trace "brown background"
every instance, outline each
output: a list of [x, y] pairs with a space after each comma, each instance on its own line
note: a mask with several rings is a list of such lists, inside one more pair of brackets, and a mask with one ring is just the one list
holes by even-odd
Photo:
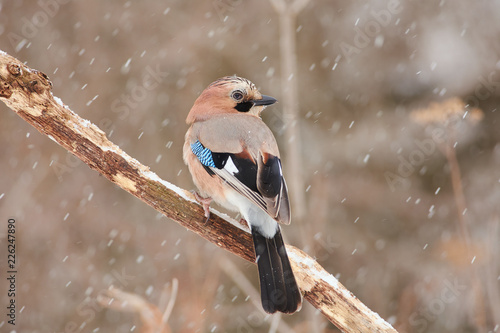
[[[498, 130], [500, 86], [500, 4], [492, 1], [402, 1], [392, 13], [395, 1], [312, 1], [297, 18], [298, 73], [302, 154], [301, 171], [306, 194], [308, 219], [283, 228], [287, 241], [309, 252], [361, 300], [402, 332], [491, 332], [498, 323], [499, 270], [500, 135]], [[271, 322], [220, 267], [224, 259], [231, 260], [258, 289], [257, 269], [160, 216], [145, 204], [111, 184], [46, 137], [40, 134], [2, 104], [0, 110], [0, 239], [1, 245], [0, 330], [11, 329], [4, 314], [7, 303], [6, 265], [6, 233], [8, 216], [16, 218], [18, 271], [17, 282], [17, 332], [63, 332], [74, 323], [85, 332], [128, 332], [141, 326], [137, 316], [96, 306], [95, 297], [112, 284], [158, 305], [163, 286], [177, 277], [180, 291], [169, 324], [174, 332], [266, 332]], [[278, 16], [269, 2], [232, 1], [20, 1], [0, 0], [0, 48], [49, 76], [53, 83], [53, 92], [74, 111], [103, 129], [111, 140], [163, 178], [185, 189], [194, 188], [181, 156], [186, 115], [201, 90], [218, 77], [235, 74], [251, 79], [264, 93], [281, 99]], [[460, 126], [456, 148], [467, 205], [466, 218], [472, 240], [474, 263], [467, 254], [460, 237], [448, 163], [424, 128], [410, 120], [410, 112], [455, 95], [482, 109], [485, 117], [477, 124]], [[298, 332], [335, 332], [335, 328], [306, 303], [300, 313], [280, 319]], [[284, 161], [287, 156], [282, 134], [287, 119], [281, 115], [281, 103], [268, 108], [263, 116], [280, 143]], [[144, 77], [153, 70], [161, 73], [157, 85], [144, 87]], [[402, 181], [390, 185], [387, 172], [400, 176]], [[430, 144], [423, 150], [421, 142]]]

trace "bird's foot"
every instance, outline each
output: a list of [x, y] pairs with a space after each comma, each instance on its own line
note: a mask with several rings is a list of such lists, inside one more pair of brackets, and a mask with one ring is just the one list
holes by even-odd
[[248, 228], [250, 228], [248, 222], [243, 218], [241, 218], [239, 222], [240, 224], [247, 227]]
[[209, 208], [212, 201], [212, 198], [208, 197], [209, 198], [205, 198], [199, 195], [196, 191], [192, 191], [193, 195], [194, 195], [196, 200], [201, 204], [204, 210], [204, 214], [206, 218], [205, 223], [209, 223], [208, 222], [210, 218], [210, 212]]

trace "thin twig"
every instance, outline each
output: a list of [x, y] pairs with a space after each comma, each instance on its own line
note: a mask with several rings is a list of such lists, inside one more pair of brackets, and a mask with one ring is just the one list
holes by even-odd
[[[169, 300], [162, 317], [162, 323], [166, 324], [168, 321], [173, 310], [176, 301], [178, 289], [178, 281], [175, 277], [172, 281], [171, 294]], [[162, 294], [162, 296], [167, 294], [167, 285], [166, 285]]]
[[471, 238], [468, 229], [465, 217], [466, 211], [466, 202], [462, 185], [460, 167], [456, 156], [456, 152], [454, 148], [451, 144], [447, 143], [444, 148], [444, 153], [449, 165], [450, 169], [450, 174], [455, 201], [457, 209], [457, 215], [459, 223], [460, 228], [460, 232], [462, 236], [467, 249], [470, 256]]

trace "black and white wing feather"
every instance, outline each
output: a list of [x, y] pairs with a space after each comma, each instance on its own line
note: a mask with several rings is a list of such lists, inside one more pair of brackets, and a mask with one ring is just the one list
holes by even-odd
[[192, 150], [209, 174], [219, 177], [236, 191], [247, 198], [270, 215], [274, 219], [281, 223], [286, 224], [290, 224], [290, 209], [286, 184], [282, 174], [282, 168], [280, 159], [276, 156], [269, 154], [260, 152], [256, 162], [246, 150], [238, 154], [213, 152], [206, 148], [198, 141], [191, 145]]

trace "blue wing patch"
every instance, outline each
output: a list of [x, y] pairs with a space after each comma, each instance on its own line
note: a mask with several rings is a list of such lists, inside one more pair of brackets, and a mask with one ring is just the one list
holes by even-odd
[[209, 167], [213, 167], [215, 168], [216, 166], [213, 159], [212, 153], [209, 149], [204, 147], [201, 143], [201, 142], [197, 140], [196, 142], [190, 145], [192, 151], [197, 157], [202, 164]]

